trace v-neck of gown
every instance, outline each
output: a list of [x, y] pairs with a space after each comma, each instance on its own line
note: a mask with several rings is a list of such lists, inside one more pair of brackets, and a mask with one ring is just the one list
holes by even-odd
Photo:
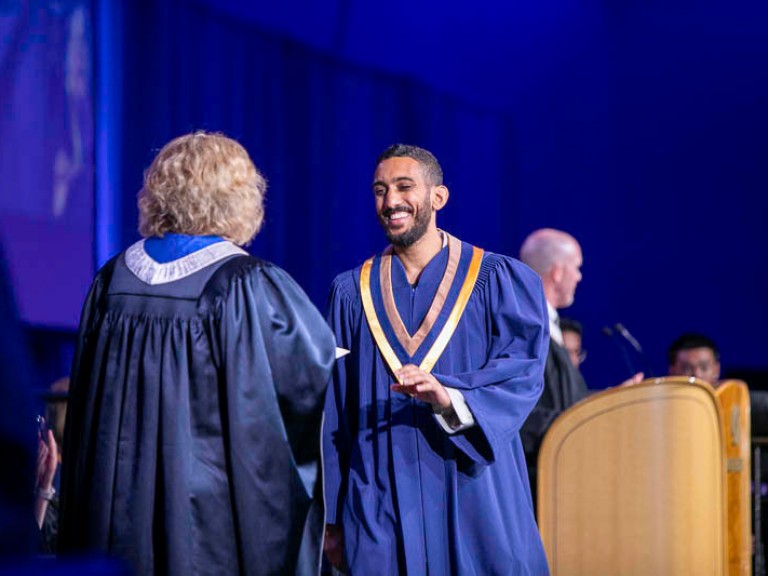
[[461, 243], [454, 238], [449, 238], [448, 246], [440, 250], [424, 268], [416, 284], [412, 285], [408, 280], [404, 266], [397, 256], [390, 252], [386, 254], [381, 267], [381, 281], [384, 305], [388, 319], [400, 343], [409, 355], [413, 356], [432, 329], [445, 303], [446, 298], [455, 277], [461, 250]]

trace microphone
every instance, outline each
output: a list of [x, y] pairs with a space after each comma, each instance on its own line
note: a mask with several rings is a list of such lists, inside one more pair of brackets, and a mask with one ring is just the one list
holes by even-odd
[[607, 337], [614, 341], [621, 351], [623, 360], [627, 367], [631, 376], [637, 373], [626, 348], [619, 339], [616, 338], [618, 333], [612, 328], [605, 325], [602, 329], [602, 333]]
[[651, 364], [647, 356], [644, 352], [639, 342], [622, 323], [618, 322], [614, 324], [615, 331], [634, 349], [643, 362], [645, 368], [644, 372], [646, 378], [652, 376]]
[[618, 322], [613, 325], [615, 329], [639, 354], [643, 354], [642, 348], [639, 343], [634, 337], [626, 328], [623, 324]]

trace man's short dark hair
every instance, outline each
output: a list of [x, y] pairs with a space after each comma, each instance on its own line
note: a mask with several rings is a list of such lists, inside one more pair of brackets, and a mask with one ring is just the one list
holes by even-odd
[[668, 361], [670, 366], [675, 364], [677, 355], [680, 351], [701, 348], [706, 348], [711, 349], [717, 362], [720, 362], [720, 352], [714, 341], [708, 337], [704, 335], [696, 333], [685, 333], [675, 340], [670, 346], [668, 350]]
[[425, 171], [427, 178], [435, 187], [443, 184], [443, 172], [441, 167], [435, 156], [427, 150], [417, 146], [398, 143], [390, 146], [379, 155], [376, 162], [376, 167], [386, 159], [404, 157], [411, 158], [420, 163]]
[[583, 329], [581, 323], [573, 319], [565, 317], [560, 317], [559, 325], [562, 332], [569, 331], [575, 333], [582, 337], [583, 334]]

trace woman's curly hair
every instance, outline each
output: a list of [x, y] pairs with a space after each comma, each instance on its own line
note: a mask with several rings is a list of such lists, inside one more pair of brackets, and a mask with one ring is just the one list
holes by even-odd
[[144, 237], [163, 236], [166, 232], [195, 235], [219, 235], [239, 245], [248, 244], [260, 230], [264, 215], [264, 197], [267, 185], [265, 179], [255, 167], [246, 150], [237, 142], [221, 134], [213, 134], [200, 131], [176, 138], [163, 147], [145, 173], [143, 187], [138, 196], [139, 218], [139, 231]]

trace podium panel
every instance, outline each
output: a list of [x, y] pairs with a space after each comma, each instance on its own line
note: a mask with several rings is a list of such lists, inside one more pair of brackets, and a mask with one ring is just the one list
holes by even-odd
[[715, 393], [720, 405], [725, 444], [726, 464], [726, 476], [728, 500], [727, 521], [728, 545], [728, 576], [749, 576], [752, 571], [751, 551], [752, 547], [751, 504], [751, 457], [750, 453], [751, 421], [749, 390], [745, 383], [739, 380], [728, 380], [720, 383]]
[[539, 458], [538, 507], [540, 529], [553, 576], [632, 575], [725, 575], [727, 562], [726, 539], [726, 486], [723, 437], [718, 402], [711, 386], [698, 380], [683, 377], [649, 380], [634, 386], [612, 389], [589, 397], [560, 416], [545, 436]]

